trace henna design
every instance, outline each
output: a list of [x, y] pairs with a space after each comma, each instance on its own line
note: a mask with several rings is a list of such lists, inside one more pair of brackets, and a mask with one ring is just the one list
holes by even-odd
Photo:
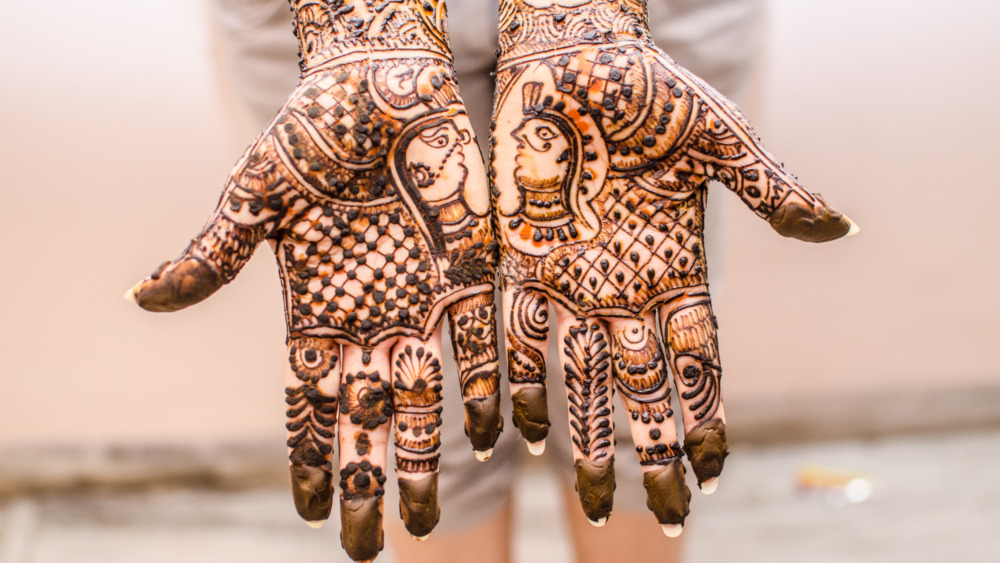
[[[469, 412], [471, 441], [478, 450], [491, 448], [503, 423], [498, 410], [493, 291], [497, 252], [484, 169], [458, 89], [447, 37], [444, 0], [289, 0], [301, 57], [301, 80], [277, 116], [240, 159], [207, 226], [178, 259], [165, 264], [131, 290], [128, 296], [150, 311], [172, 311], [197, 303], [231, 280], [266, 238], [275, 252], [282, 284], [293, 374], [287, 391], [289, 442], [296, 506], [303, 517], [313, 522], [329, 516], [333, 424], [339, 418], [343, 456], [379, 454], [394, 411], [394, 391], [402, 393], [400, 418], [411, 425], [410, 438], [421, 441], [440, 423], [440, 406], [416, 402], [417, 375], [426, 385], [441, 378], [436, 360], [414, 348], [413, 357], [395, 368], [396, 383], [409, 387], [405, 393], [380, 377], [386, 373], [385, 351], [405, 338], [426, 343], [440, 335], [442, 314], [451, 316]], [[376, 466], [342, 474], [342, 540], [349, 555], [356, 560], [372, 559], [381, 548], [381, 469]], [[405, 450], [437, 449], [435, 437], [430, 444], [404, 443], [401, 470], [432, 471], [437, 454], [407, 458]], [[436, 480], [430, 478], [403, 491], [417, 505], [436, 506]], [[337, 347], [344, 347], [343, 356], [362, 360], [340, 379]], [[418, 528], [427, 531], [436, 523], [435, 511], [427, 509]]]
[[393, 414], [393, 399], [390, 384], [386, 381], [382, 380], [378, 372], [366, 373], [362, 371], [355, 374], [345, 374], [340, 387], [340, 410], [341, 414], [348, 416], [351, 423], [367, 430], [373, 430], [382, 424], [386, 424]]
[[515, 288], [513, 291], [509, 316], [506, 323], [509, 379], [513, 384], [545, 383], [545, 365], [544, 352], [549, 330], [547, 300], [543, 294]]
[[372, 497], [379, 498], [384, 495], [384, 485], [386, 478], [381, 467], [373, 466], [368, 460], [364, 460], [359, 463], [350, 462], [340, 472], [340, 479], [341, 497], [345, 500], [351, 500], [357, 498], [368, 498]]
[[611, 394], [611, 383], [609, 379], [610, 355], [604, 331], [596, 321], [583, 321], [569, 328], [564, 340], [564, 353], [567, 360], [564, 366], [569, 405], [572, 440], [582, 455], [592, 461], [604, 459], [613, 454], [613, 428]]
[[491, 397], [498, 389], [498, 373], [495, 331], [489, 329], [495, 325], [495, 308], [492, 296], [484, 294], [464, 301], [452, 307], [449, 315], [451, 332], [462, 385], [463, 397], [467, 399]]
[[334, 58], [351, 53], [380, 50], [425, 50], [448, 54], [445, 3], [441, 0], [386, 0], [375, 2], [361, 2], [349, 0], [291, 0], [296, 36], [299, 40], [302, 72], [305, 72]]
[[722, 371], [720, 366], [717, 339], [717, 323], [708, 302], [686, 306], [674, 310], [665, 322], [664, 333], [668, 335], [670, 361], [678, 380], [678, 385], [682, 386], [681, 396], [686, 407], [693, 415], [694, 420], [701, 421], [714, 418], [721, 402], [721, 381]]
[[676, 442], [664, 443], [661, 428], [664, 423], [673, 425], [670, 398], [671, 393], [665, 359], [654, 330], [633, 324], [613, 331], [612, 336], [613, 371], [617, 388], [634, 424], [641, 424], [644, 430], [635, 437], [636, 449], [642, 465], [662, 465], [681, 455], [680, 445]]
[[474, 448], [482, 460], [487, 458], [503, 427], [503, 419], [499, 409], [499, 370], [496, 343], [494, 295], [485, 293], [458, 302], [449, 309], [449, 318], [452, 341], [458, 368], [466, 416], [466, 431]]
[[286, 426], [291, 435], [287, 445], [291, 449], [290, 460], [295, 465], [306, 465], [331, 469], [330, 456], [332, 448], [329, 442], [334, 438], [338, 397], [327, 395], [318, 386], [319, 382], [328, 376], [337, 365], [338, 359], [333, 343], [322, 339], [299, 339], [289, 347], [289, 362], [293, 372], [303, 385], [286, 388], [286, 403], [290, 406], [285, 415], [290, 419]]
[[[566, 339], [566, 374], [575, 442], [585, 456], [593, 455], [591, 407], [582, 408], [583, 389], [592, 390], [585, 368], [590, 360], [587, 337], [600, 322], [609, 325], [614, 381], [631, 416], [637, 450], [644, 465], [650, 504], [661, 524], [680, 525], [687, 512], [687, 492], [671, 410], [667, 362], [674, 371], [687, 434], [685, 446], [700, 483], [719, 474], [725, 454], [725, 430], [719, 383], [721, 372], [707, 291], [707, 267], [704, 251], [704, 210], [708, 180], [720, 180], [780, 234], [814, 242], [836, 239], [852, 231], [852, 222], [807, 191], [766, 150], [738, 108], [705, 83], [677, 65], [649, 41], [645, 0], [501, 0], [496, 96], [489, 171], [501, 257], [501, 282], [511, 301], [508, 331], [508, 357], [514, 387], [541, 381], [542, 351], [527, 334], [531, 314], [539, 309], [527, 300], [552, 299], [561, 317], [589, 320], [574, 325]], [[610, 512], [609, 468], [577, 460], [578, 485], [586, 514], [594, 520]], [[663, 323], [667, 358], [654, 329], [657, 309]], [[515, 396], [515, 422], [524, 415]]]
[[309, 521], [318, 521], [327, 518], [331, 510], [332, 494], [331, 490], [333, 445], [337, 420], [337, 393], [329, 394], [323, 388], [336, 389], [339, 347], [329, 340], [301, 338], [291, 341], [289, 348], [290, 379], [299, 385], [286, 387], [287, 423], [290, 471], [296, 508], [300, 515]]
[[396, 465], [399, 472], [414, 473], [429, 473], [438, 470], [440, 439], [442, 374], [439, 360], [422, 347], [415, 347], [408, 344], [395, 358], [393, 370], [393, 381], [395, 406], [396, 444]]

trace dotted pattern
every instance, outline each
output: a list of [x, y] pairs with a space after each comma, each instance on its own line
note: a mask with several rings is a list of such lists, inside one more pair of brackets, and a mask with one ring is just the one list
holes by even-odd
[[[649, 195], [635, 185], [605, 202], [611, 206], [602, 218], [603, 230], [596, 241], [558, 249], [547, 258], [542, 269], [544, 281], [580, 306], [587, 308], [619, 307], [631, 309], [670, 289], [704, 283], [706, 279], [702, 242], [703, 222], [701, 198], [696, 194], [684, 202], [672, 202], [669, 206], [660, 201], [648, 202]], [[580, 253], [579, 246], [584, 246], [588, 249]]]
[[438, 273], [427, 246], [411, 223], [403, 206], [397, 202], [370, 210], [362, 215], [355, 209], [338, 208], [332, 204], [314, 209], [292, 229], [292, 234], [299, 242], [285, 244], [284, 261], [290, 293], [289, 313], [293, 331], [311, 327], [340, 326], [346, 331], [364, 336], [377, 333], [395, 325], [419, 330], [437, 297], [444, 289], [439, 283]]

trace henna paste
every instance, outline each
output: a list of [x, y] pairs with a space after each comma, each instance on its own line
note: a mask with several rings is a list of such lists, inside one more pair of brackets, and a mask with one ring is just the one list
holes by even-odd
[[815, 207], [809, 208], [796, 204], [790, 204], [775, 210], [768, 219], [772, 227], [781, 235], [809, 242], [824, 242], [837, 239], [846, 235], [851, 227], [851, 221], [835, 210], [827, 206], [825, 202], [819, 194], [813, 194], [819, 202]]
[[683, 525], [686, 517], [689, 512], [689, 503], [692, 495], [685, 483], [685, 471], [679, 456], [665, 465], [648, 470], [644, 473], [643, 484], [647, 492], [647, 506], [654, 514], [661, 525]]
[[211, 266], [202, 260], [195, 258], [187, 258], [175, 263], [168, 262], [163, 264], [151, 275], [151, 279], [160, 282], [155, 284], [142, 284], [133, 291], [133, 297], [142, 308], [155, 312], [170, 312], [179, 310], [203, 300], [213, 293], [226, 282], [223, 277]]
[[328, 519], [332, 509], [333, 492], [332, 481], [332, 473], [325, 468], [293, 464], [290, 468], [290, 473], [294, 504], [299, 515], [305, 520], [311, 522], [316, 522]]
[[723, 469], [725, 459], [729, 454], [726, 439], [726, 425], [721, 419], [712, 419], [702, 423], [692, 430], [688, 432], [685, 438], [684, 450], [688, 457], [693, 470], [697, 478], [699, 485], [705, 481], [719, 476]]
[[519, 429], [522, 436], [530, 443], [536, 443], [545, 440], [548, 435], [550, 424], [547, 405], [547, 393], [544, 386], [534, 386], [520, 390], [512, 396], [513, 410], [512, 419], [515, 427]]
[[503, 419], [500, 413], [499, 396], [492, 396], [482, 399], [473, 399], [465, 402], [466, 420], [466, 433], [469, 437], [474, 450], [483, 452], [492, 449], [503, 428]]
[[340, 503], [341, 531], [340, 537], [342, 545], [349, 556], [356, 561], [373, 560], [384, 547], [384, 535], [382, 529], [382, 498], [367, 498], [342, 499]]
[[576, 478], [576, 489], [579, 495], [583, 511], [589, 520], [597, 522], [610, 516], [613, 506], [613, 497], [616, 486], [613, 457], [594, 462], [586, 459], [579, 459], [575, 462]]
[[398, 483], [400, 494], [400, 515], [408, 532], [419, 539], [429, 535], [440, 519], [440, 509], [438, 503], [438, 474], [433, 474], [417, 480], [399, 478]]

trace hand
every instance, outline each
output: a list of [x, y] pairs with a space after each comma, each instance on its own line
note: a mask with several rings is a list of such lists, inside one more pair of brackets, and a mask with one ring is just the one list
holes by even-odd
[[[315, 525], [330, 515], [334, 483], [339, 483], [343, 543], [352, 559], [373, 559], [382, 547], [381, 523], [387, 443], [394, 430], [402, 516], [408, 531], [419, 538], [428, 535], [438, 521], [437, 486], [441, 419], [441, 319], [447, 315], [459, 368], [468, 432], [478, 458], [487, 459], [503, 425], [499, 411], [493, 285], [496, 249], [489, 212], [489, 198], [480, 154], [458, 91], [443, 30], [444, 7], [440, 2], [409, 3], [381, 12], [360, 3], [346, 13], [336, 2], [292, 1], [303, 60], [303, 77], [282, 110], [236, 165], [214, 216], [178, 259], [165, 264], [128, 294], [150, 311], [174, 311], [198, 302], [232, 280], [262, 240], [268, 240], [277, 257], [283, 287], [288, 330], [287, 423], [291, 479], [296, 508], [302, 517]], [[333, 453], [339, 427], [339, 468], [334, 468]], [[395, 33], [400, 25], [409, 30], [406, 36]]]
[[[610, 515], [614, 488], [613, 389], [617, 389], [630, 416], [630, 428], [643, 469], [649, 506], [669, 536], [681, 533], [690, 499], [681, 458], [686, 454], [703, 492], [713, 492], [728, 452], [715, 319], [709, 298], [703, 237], [706, 182], [720, 180], [780, 234], [816, 243], [846, 236], [854, 225], [815, 194], [808, 193], [769, 155], [739, 110], [719, 93], [677, 65], [648, 41], [643, 0], [506, 0], [501, 3], [500, 40], [491, 177], [502, 258], [500, 267], [515, 424], [534, 453], [542, 451], [549, 426], [544, 383], [550, 302], [556, 314], [559, 357], [565, 375], [579, 495], [587, 517], [599, 526]], [[674, 375], [685, 433], [683, 448], [675, 426], [668, 372]]]

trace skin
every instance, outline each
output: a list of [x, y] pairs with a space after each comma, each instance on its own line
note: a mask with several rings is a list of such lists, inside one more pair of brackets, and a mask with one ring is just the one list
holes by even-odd
[[487, 458], [502, 428], [499, 400], [493, 289], [497, 250], [491, 220], [485, 170], [455, 82], [441, 1], [400, 0], [382, 7], [342, 0], [291, 0], [291, 10], [302, 58], [300, 82], [276, 117], [236, 164], [214, 215], [185, 251], [128, 292], [127, 297], [149, 311], [175, 311], [202, 301], [233, 278], [265, 239], [275, 252], [283, 287], [288, 337], [286, 388], [288, 446], [293, 500], [301, 517], [316, 526], [332, 513], [334, 492], [339, 490], [342, 546], [354, 560], [373, 560], [383, 547], [382, 523], [388, 441], [394, 438], [403, 522], [412, 536], [427, 537], [440, 519], [437, 491], [441, 414], [442, 322], [449, 321], [466, 411], [466, 428], [478, 458]]
[[[727, 455], [716, 322], [708, 291], [703, 237], [705, 190], [709, 180], [721, 181], [781, 235], [811, 242], [831, 241], [857, 231], [850, 220], [804, 188], [766, 150], [737, 107], [655, 47], [649, 39], [644, 0], [502, 0], [500, 8], [500, 43], [490, 173], [495, 218], [501, 247], [500, 267], [515, 425], [536, 453], [547, 436], [548, 416], [544, 399], [545, 352], [549, 337], [557, 338], [570, 407], [569, 414], [577, 472], [577, 492], [586, 518], [602, 526], [611, 512], [614, 487], [613, 395], [616, 390], [630, 417], [630, 428], [643, 469], [649, 507], [667, 535], [679, 535], [687, 515], [690, 494], [684, 482], [684, 455], [703, 490], [713, 492]], [[679, 437], [670, 400], [676, 389], [685, 438]], [[555, 313], [556, 330], [550, 335], [550, 310]]]

